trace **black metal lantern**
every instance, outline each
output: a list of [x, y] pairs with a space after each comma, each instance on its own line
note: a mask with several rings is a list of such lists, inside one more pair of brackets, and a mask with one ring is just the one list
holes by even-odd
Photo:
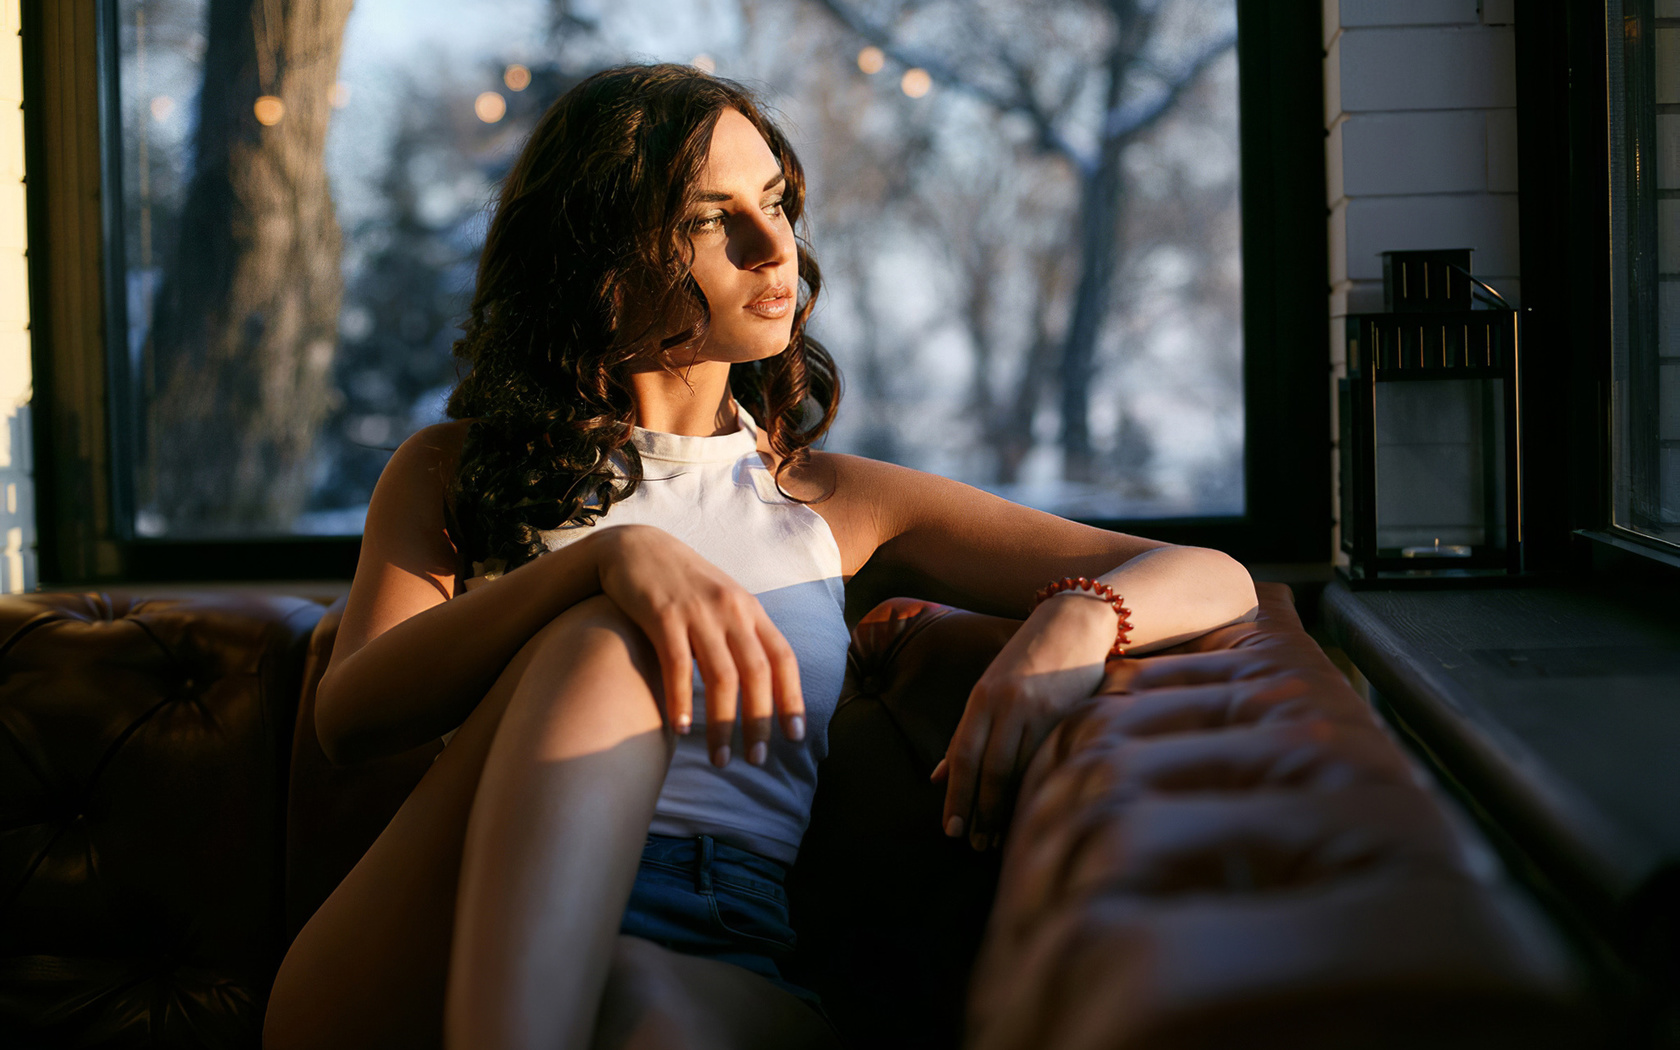
[[[1384, 252], [1385, 312], [1347, 317], [1347, 375], [1338, 381], [1342, 547], [1347, 556], [1346, 577], [1354, 586], [1400, 586], [1505, 579], [1522, 571], [1522, 526], [1519, 316], [1496, 292], [1470, 275], [1470, 250]], [[1477, 299], [1492, 308], [1474, 309]]]

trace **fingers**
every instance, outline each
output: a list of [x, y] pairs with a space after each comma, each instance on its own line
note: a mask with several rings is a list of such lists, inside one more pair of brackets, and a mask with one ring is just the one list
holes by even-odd
[[963, 837], [973, 831], [973, 813], [982, 758], [991, 729], [990, 715], [971, 699], [946, 754], [947, 791], [942, 817], [945, 834], [951, 837]]
[[730, 650], [735, 662], [740, 684], [740, 709], [745, 757], [753, 765], [763, 765], [767, 759], [773, 709], [771, 665], [754, 625], [747, 625], [730, 630], [727, 636]]
[[750, 593], [741, 592], [730, 599], [725, 614], [689, 618], [687, 638], [705, 690], [707, 749], [714, 766], [723, 767], [733, 757], [731, 743], [738, 714], [742, 725], [742, 756], [757, 766], [767, 763], [773, 723], [779, 710], [784, 732], [792, 741], [805, 737], [805, 713], [796, 654]]
[[975, 819], [969, 838], [976, 849], [983, 849], [1000, 836], [1008, 821], [1008, 816], [1013, 804], [1023, 753], [1030, 753], [1027, 727], [1005, 724], [995, 724], [983, 757], [983, 763], [977, 779], [978, 786]]
[[806, 717], [797, 659], [790, 645], [764, 614], [757, 635], [769, 661], [774, 699], [782, 721], [783, 731], [789, 740], [797, 742], [805, 739]]
[[693, 699], [692, 694], [693, 661], [687, 633], [673, 623], [662, 621], [660, 625], [661, 637], [654, 639], [661, 665], [666, 705], [667, 723], [676, 733], [686, 735], [692, 726]]
[[690, 636], [700, 668], [700, 672], [705, 691], [707, 750], [713, 765], [721, 768], [727, 764], [731, 756], [730, 744], [737, 714], [737, 697], [740, 679], [730, 647], [723, 632], [711, 625], [692, 627]]
[[934, 783], [944, 782], [947, 788], [943, 819], [945, 833], [951, 837], [966, 837], [976, 850], [998, 846], [1013, 811], [1022, 780], [1040, 744], [1056, 723], [1029, 715], [1030, 708], [1015, 697], [1008, 703], [991, 704], [982, 684], [976, 686], [945, 757], [937, 764], [929, 779]]

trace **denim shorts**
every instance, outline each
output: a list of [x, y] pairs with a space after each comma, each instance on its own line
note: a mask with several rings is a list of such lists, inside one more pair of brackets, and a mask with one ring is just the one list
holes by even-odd
[[652, 941], [674, 951], [735, 964], [761, 976], [822, 1012], [818, 995], [783, 978], [782, 971], [796, 944], [785, 887], [787, 867], [772, 859], [718, 841], [708, 835], [686, 838], [648, 835], [620, 932]]

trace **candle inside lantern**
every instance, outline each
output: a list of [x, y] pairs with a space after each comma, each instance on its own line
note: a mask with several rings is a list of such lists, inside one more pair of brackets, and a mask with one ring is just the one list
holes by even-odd
[[1435, 538], [1433, 546], [1415, 546], [1402, 548], [1401, 555], [1406, 558], [1469, 558], [1472, 554], [1472, 548], [1467, 545], [1452, 544], [1442, 545], [1439, 538]]

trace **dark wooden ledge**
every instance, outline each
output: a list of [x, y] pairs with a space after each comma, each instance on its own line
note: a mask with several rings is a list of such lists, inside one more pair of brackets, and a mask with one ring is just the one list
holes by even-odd
[[1322, 610], [1326, 627], [1369, 681], [1392, 718], [1495, 826], [1611, 943], [1640, 960], [1670, 966], [1680, 955], [1680, 593], [1670, 587], [1590, 584], [1465, 591], [1351, 591], [1339, 581], [1324, 590]]

